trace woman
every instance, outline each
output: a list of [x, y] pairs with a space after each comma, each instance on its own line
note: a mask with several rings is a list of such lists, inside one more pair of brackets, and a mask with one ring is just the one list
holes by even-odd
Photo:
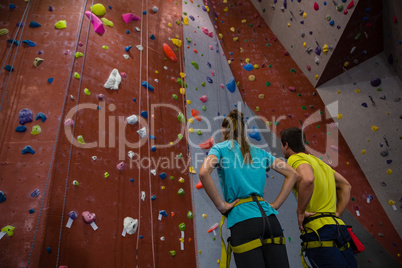
[[[218, 210], [224, 215], [228, 216], [227, 226], [231, 231], [230, 245], [235, 247], [257, 239], [264, 241], [271, 237], [274, 242], [278, 238], [284, 242], [283, 234], [281, 226], [275, 215], [279, 213], [275, 210], [283, 204], [297, 180], [298, 176], [294, 169], [281, 160], [276, 158], [267, 152], [248, 143], [244, 129], [244, 114], [237, 110], [233, 110], [223, 119], [222, 128], [224, 141], [213, 146], [209, 152], [208, 156], [204, 161], [199, 172], [199, 177], [206, 192]], [[234, 253], [236, 265], [240, 268], [245, 267], [261, 268], [268, 267], [289, 267], [288, 259], [285, 245], [280, 243], [269, 243], [265, 242], [260, 246], [242, 253]], [[274, 202], [270, 204], [264, 201], [257, 201], [257, 195], [261, 199], [265, 185], [266, 171], [271, 168], [286, 177], [281, 190]], [[219, 195], [210, 175], [217, 164], [221, 187], [224, 197], [223, 201]]]

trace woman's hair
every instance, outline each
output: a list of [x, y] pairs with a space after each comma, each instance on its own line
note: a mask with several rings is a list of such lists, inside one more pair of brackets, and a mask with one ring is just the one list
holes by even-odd
[[306, 139], [304, 134], [302, 130], [298, 128], [294, 127], [293, 127], [285, 129], [280, 132], [281, 139], [281, 143], [285, 146], [287, 142], [291, 150], [292, 150], [296, 153], [305, 152], [305, 141]]
[[243, 158], [244, 163], [251, 163], [252, 159], [250, 151], [250, 146], [246, 138], [244, 123], [244, 114], [236, 109], [231, 111], [224, 119], [222, 123], [222, 128], [224, 128], [223, 137], [223, 141], [230, 140], [236, 140], [240, 146], [240, 148]]

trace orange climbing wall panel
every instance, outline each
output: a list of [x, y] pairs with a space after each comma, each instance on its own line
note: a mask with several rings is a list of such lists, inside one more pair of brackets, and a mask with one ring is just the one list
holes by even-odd
[[[184, 101], [178, 93], [180, 86], [171, 79], [184, 72], [182, 50], [173, 49], [178, 59], [177, 63], [166, 60], [162, 47], [164, 42], [174, 47], [167, 38], [182, 34], [182, 26], [175, 23], [181, 14], [181, 2], [157, 1], [138, 1], [135, 6], [131, 1], [100, 1], [108, 10], [104, 17], [114, 22], [114, 28], [106, 27], [106, 32], [101, 36], [96, 34], [83, 13], [90, 8], [91, 1], [76, 0], [68, 3], [59, 1], [32, 1], [27, 21], [35, 20], [43, 26], [35, 29], [26, 26], [22, 39], [29, 39], [38, 44], [33, 49], [22, 45], [18, 52], [0, 116], [1, 123], [0, 190], [6, 193], [7, 199], [0, 207], [0, 223], [4, 226], [8, 224], [15, 226], [14, 236], [2, 238], [0, 245], [0, 264], [5, 267], [21, 267], [27, 265], [53, 152], [54, 143], [57, 138], [56, 148], [49, 176], [49, 181], [29, 266], [34, 267], [51, 267], [57, 264], [75, 267], [196, 267], [196, 253], [193, 221], [187, 218], [187, 212], [192, 210], [191, 185], [187, 163], [187, 145], [184, 139], [173, 146], [150, 151], [152, 145], [168, 144], [176, 140], [183, 124], [177, 120], [177, 110], [157, 107], [152, 111], [152, 105], [161, 103], [172, 104], [185, 114]], [[8, 28], [11, 32], [6, 36], [1, 37], [1, 56], [4, 61], [6, 39], [11, 38], [27, 4], [21, 0], [14, 2], [16, 9], [11, 12], [5, 6], [0, 9], [0, 28]], [[87, 145], [94, 142], [99, 143], [93, 148], [71, 147], [65, 133], [64, 120], [69, 111], [75, 111], [78, 99], [80, 104], [87, 107], [78, 111], [75, 120], [74, 136], [83, 135]], [[44, 123], [37, 121], [27, 124], [28, 131], [23, 134], [14, 132], [18, 122], [18, 112], [23, 108], [30, 108], [34, 113], [42, 112], [49, 118]], [[106, 90], [103, 86], [114, 67], [127, 74], [117, 91]], [[122, 238], [123, 220], [127, 216], [140, 220], [137, 233]], [[147, 133], [155, 136], [157, 140], [146, 140], [144, 145], [139, 148], [129, 148], [122, 140], [133, 144], [139, 141], [138, 128], [147, 126]], [[97, 218], [96, 223], [99, 229], [95, 231], [83, 221], [81, 215], [83, 211], [95, 212]], [[133, 114], [139, 115], [143, 110], [148, 111], [149, 117], [132, 126], [125, 123], [123, 119]], [[141, 159], [150, 159], [150, 166], [144, 160], [140, 168], [128, 160], [127, 153], [131, 149]], [[131, 12], [142, 17], [141, 21], [126, 24], [120, 15]], [[68, 212], [73, 210], [79, 213], [70, 230], [65, 227]], [[31, 65], [39, 50], [43, 51], [44, 62], [36, 69]], [[0, 94], [4, 92], [9, 72], [2, 72], [0, 76]], [[185, 222], [184, 251], [180, 250], [180, 231], [178, 225]], [[34, 123], [42, 126], [42, 133], [34, 137], [29, 133]], [[29, 144], [37, 152], [33, 155], [21, 155], [22, 148]], [[84, 57], [73, 60], [77, 40], [83, 44], [77, 50], [84, 53]], [[62, 19], [67, 21], [67, 29], [56, 30], [53, 24]], [[156, 167], [157, 161], [164, 157], [177, 164]], [[155, 88], [152, 93], [140, 85], [145, 80]], [[30, 193], [38, 187], [42, 193], [36, 198], [30, 197]], [[122, 171], [117, 170], [116, 165], [123, 160], [127, 167]], [[160, 210], [165, 210], [168, 216], [158, 220]], [[81, 81], [70, 76], [75, 72], [81, 73]], [[168, 173], [165, 181], [158, 178], [161, 172]], [[140, 198], [141, 190], [147, 194], [144, 202]], [[179, 95], [179, 101], [172, 100], [172, 93]], [[104, 101], [99, 101], [97, 97], [100, 93], [104, 94]], [[56, 135], [60, 118], [62, 131]], [[184, 189], [184, 197], [177, 194], [180, 188]], [[145, 48], [141, 53], [136, 47], [140, 44]], [[133, 46], [130, 52], [123, 50], [128, 45]], [[175, 160], [180, 153], [184, 156], [179, 162]], [[55, 78], [53, 84], [47, 83], [49, 77]], [[83, 92], [86, 87], [91, 93], [90, 97]], [[27, 213], [30, 208], [35, 208], [36, 212], [32, 214]], [[151, 175], [150, 170], [156, 168], [156, 176]], [[158, 6], [158, 12], [151, 11], [153, 6]], [[169, 255], [171, 250], [176, 250], [176, 256]], [[62, 110], [65, 93], [68, 98]], [[80, 186], [73, 186], [73, 180], [77, 180]], [[129, 54], [129, 59], [124, 59], [122, 54]], [[153, 194], [157, 198], [153, 201], [149, 200]], [[109, 177], [105, 179], [104, 172], [109, 172]], [[103, 45], [109, 46], [108, 50], [102, 49]], [[134, 27], [140, 28], [141, 32], [136, 32]], [[53, 7], [53, 12], [48, 10], [49, 5]], [[184, 183], [179, 182], [180, 177], [184, 178]], [[149, 39], [153, 33], [155, 40]], [[97, 156], [95, 162], [91, 156]]]
[[[250, 1], [232, 1], [227, 4], [208, 1], [208, 5], [211, 9], [210, 16], [215, 25], [217, 33], [224, 34], [221, 44], [227, 59], [231, 61], [230, 66], [244, 101], [264, 122], [271, 123], [270, 128], [279, 136], [281, 130], [293, 126], [300, 127], [300, 121], [306, 126], [305, 131], [306, 136], [312, 149], [322, 153], [325, 161], [327, 161], [325, 153], [327, 142], [331, 140], [331, 132], [335, 133], [336, 129], [327, 126], [334, 122], [331, 118], [326, 120], [326, 108], [315, 89], [301, 71], [266, 24]], [[377, 199], [376, 197], [370, 204], [363, 202], [357, 203], [353, 201], [349, 201], [348, 210], [356, 216], [355, 205], [359, 206], [361, 216], [356, 218], [385, 249], [401, 263], [401, 259], [396, 256], [401, 252], [400, 246], [402, 241]], [[334, 168], [347, 178], [352, 186], [352, 197], [365, 198], [374, 192], [344, 139], [339, 132], [339, 154], [338, 165]], [[248, 72], [243, 67], [246, 63], [247, 57], [252, 65], [257, 64], [261, 67]], [[318, 111], [322, 111], [322, 119], [314, 124], [309, 116]], [[249, 75], [255, 75], [255, 81], [249, 81]], [[265, 94], [264, 100], [259, 98], [258, 94]], [[288, 87], [293, 87], [297, 90], [293, 93]], [[242, 19], [246, 19], [247, 23], [241, 23]], [[378, 233], [382, 233], [384, 237], [379, 237]], [[230, 27], [234, 27], [235, 31], [231, 31]], [[228, 12], [223, 10], [228, 6]], [[232, 38], [238, 37], [237, 42]], [[274, 121], [279, 123], [276, 127]]]

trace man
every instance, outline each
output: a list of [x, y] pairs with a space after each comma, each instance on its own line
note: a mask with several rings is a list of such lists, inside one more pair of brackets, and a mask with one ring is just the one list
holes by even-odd
[[312, 267], [321, 267], [348, 268], [357, 267], [357, 263], [355, 259], [349, 242], [351, 238], [343, 221], [339, 218], [345, 210], [350, 198], [351, 186], [345, 178], [321, 160], [309, 154], [305, 154], [305, 136], [301, 129], [293, 127], [293, 128], [284, 129], [281, 133], [282, 150], [286, 158], [288, 158], [288, 164], [298, 172], [299, 177], [294, 189], [298, 201], [297, 210], [298, 225], [302, 234], [301, 239], [303, 240], [301, 257], [304, 267], [308, 267], [304, 261], [303, 252], [305, 251]]

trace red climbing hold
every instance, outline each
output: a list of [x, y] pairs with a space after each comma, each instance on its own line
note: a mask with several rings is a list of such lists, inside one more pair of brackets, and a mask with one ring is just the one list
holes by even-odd
[[319, 6], [317, 2], [315, 2], [314, 5], [314, 10], [318, 11], [319, 10]]
[[198, 110], [192, 109], [191, 110], [192, 117], [198, 121], [202, 121], [201, 120], [200, 112]]
[[398, 23], [398, 20], [396, 16], [394, 16], [393, 21], [394, 23]]
[[163, 49], [168, 58], [172, 60], [173, 62], [177, 62], [177, 58], [176, 56], [170, 47], [165, 43], [163, 45]]
[[203, 186], [200, 180], [196, 185], [196, 189], [198, 189], [198, 190], [202, 188], [203, 188]]
[[284, 56], [288, 56], [289, 54], [289, 52], [285, 50], [283, 53]]
[[214, 138], [212, 137], [208, 139], [200, 144], [199, 145], [200, 148], [205, 149], [209, 149], [213, 146], [214, 142]]
[[349, 9], [353, 7], [354, 7], [354, 1], [353, 0], [348, 4], [347, 9]]

